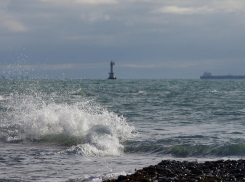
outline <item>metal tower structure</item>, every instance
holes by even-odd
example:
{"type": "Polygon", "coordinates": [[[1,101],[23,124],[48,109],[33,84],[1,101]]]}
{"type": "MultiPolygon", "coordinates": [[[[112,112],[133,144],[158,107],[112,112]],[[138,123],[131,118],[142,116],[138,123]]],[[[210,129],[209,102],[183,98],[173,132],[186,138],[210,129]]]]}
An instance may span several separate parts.
{"type": "Polygon", "coordinates": [[[113,69],[113,65],[115,65],[115,64],[112,60],[110,64],[111,72],[109,74],[109,78],[107,79],[116,79],[115,75],[114,77],[113,69]]]}

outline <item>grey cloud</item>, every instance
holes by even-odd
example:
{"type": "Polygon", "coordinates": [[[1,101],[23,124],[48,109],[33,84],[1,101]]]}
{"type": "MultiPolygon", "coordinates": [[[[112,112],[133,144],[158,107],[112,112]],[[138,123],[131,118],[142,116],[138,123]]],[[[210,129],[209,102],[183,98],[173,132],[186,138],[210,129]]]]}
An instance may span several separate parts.
{"type": "MultiPolygon", "coordinates": [[[[157,67],[187,70],[193,67],[197,68],[199,63],[201,70],[202,60],[215,60],[230,59],[239,60],[245,56],[244,33],[245,24],[243,19],[244,15],[245,3],[241,0],[209,0],[205,1],[197,0],[170,0],[165,1],[155,0],[126,0],[122,1],[110,0],[21,0],[9,0],[0,2],[1,7],[0,12],[0,44],[2,60],[2,64],[8,65],[20,61],[27,65],[61,65],[60,67],[56,66],[57,70],[74,70],[75,68],[83,69],[78,64],[91,64],[85,69],[94,69],[93,64],[97,64],[101,66],[109,60],[116,58],[118,65],[128,65],[128,69],[136,69],[140,68],[145,69],[156,69],[157,67]],[[24,52],[27,57],[21,59],[19,55],[24,52]],[[64,65],[78,65],[76,66],[64,67],[64,65]],[[149,60],[152,64],[147,64],[149,60]]],[[[39,66],[34,69],[44,70],[39,66]]],[[[218,66],[213,61],[211,65],[218,66]]]]}

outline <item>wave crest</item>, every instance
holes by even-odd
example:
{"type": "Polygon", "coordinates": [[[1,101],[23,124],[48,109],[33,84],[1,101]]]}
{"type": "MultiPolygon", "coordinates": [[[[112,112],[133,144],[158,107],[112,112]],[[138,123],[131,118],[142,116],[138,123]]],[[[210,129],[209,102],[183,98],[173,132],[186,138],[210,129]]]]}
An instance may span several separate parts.
{"type": "MultiPolygon", "coordinates": [[[[124,147],[121,143],[122,140],[126,140],[134,136],[134,128],[128,125],[125,118],[122,116],[117,116],[114,112],[109,112],[98,105],[90,101],[81,101],[76,103],[70,104],[43,101],[45,100],[32,97],[21,97],[23,98],[10,102],[9,104],[12,109],[9,112],[8,122],[6,123],[9,127],[6,133],[10,133],[11,126],[18,126],[11,130],[15,130],[15,136],[8,136],[11,137],[18,137],[20,141],[35,141],[49,143],[54,143],[60,145],[68,145],[72,147],[60,153],[68,153],[73,152],[85,155],[101,156],[110,155],[118,155],[122,154],[124,147]]],[[[5,142],[7,137],[5,135],[5,142]]]]}

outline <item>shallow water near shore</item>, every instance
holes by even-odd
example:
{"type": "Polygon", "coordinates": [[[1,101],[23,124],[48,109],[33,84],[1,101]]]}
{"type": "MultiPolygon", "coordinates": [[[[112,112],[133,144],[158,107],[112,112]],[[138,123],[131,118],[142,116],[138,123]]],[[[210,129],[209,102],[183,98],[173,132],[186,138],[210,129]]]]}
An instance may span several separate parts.
{"type": "Polygon", "coordinates": [[[0,179],[18,181],[100,181],[106,178],[116,177],[121,174],[132,173],[137,169],[156,164],[165,159],[201,161],[224,159],[239,159],[245,157],[245,80],[0,80],[0,144],[1,148],[0,157],[0,179]]]}

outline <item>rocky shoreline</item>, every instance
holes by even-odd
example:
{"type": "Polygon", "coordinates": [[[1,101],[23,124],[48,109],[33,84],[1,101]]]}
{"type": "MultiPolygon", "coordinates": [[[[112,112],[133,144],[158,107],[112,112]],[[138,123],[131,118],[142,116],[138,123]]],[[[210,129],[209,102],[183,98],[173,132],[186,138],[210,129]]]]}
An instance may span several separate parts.
{"type": "Polygon", "coordinates": [[[124,176],[119,176],[118,179],[111,179],[103,180],[103,182],[176,182],[180,182],[184,181],[193,182],[201,181],[206,182],[213,182],[236,181],[245,181],[245,160],[239,159],[241,160],[225,160],[211,161],[207,161],[203,163],[195,162],[168,160],[162,160],[159,164],[152,166],[146,167],[140,170],[135,170],[135,173],[130,175],[124,176]]]}

